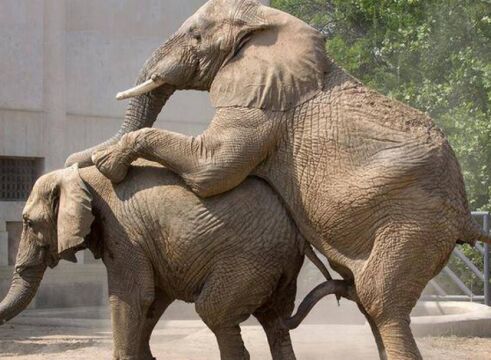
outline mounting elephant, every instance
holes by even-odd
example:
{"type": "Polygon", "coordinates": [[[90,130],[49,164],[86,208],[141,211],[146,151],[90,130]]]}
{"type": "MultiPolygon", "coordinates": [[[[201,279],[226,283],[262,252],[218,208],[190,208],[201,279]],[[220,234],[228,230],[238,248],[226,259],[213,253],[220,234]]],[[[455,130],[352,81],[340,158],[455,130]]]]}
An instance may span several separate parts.
{"type": "Polygon", "coordinates": [[[417,359],[421,357],[410,329],[410,313],[425,286],[444,266],[457,242],[491,241],[472,220],[459,164],[444,134],[426,115],[366,87],[334,63],[325,53],[325,40],[321,33],[294,17],[251,0],[210,0],[182,25],[179,30],[147,60],[137,80],[137,86],[118,95],[119,99],[131,98],[121,131],[110,142],[70,157],[68,163],[92,164],[91,153],[96,166],[115,183],[124,178],[131,162],[137,158],[144,158],[161,163],[179,175],[198,195],[205,197],[225,192],[235,187],[251,174],[261,177],[273,187],[287,206],[304,237],[329,259],[332,266],[347,280],[352,281],[356,289],[356,300],[371,326],[382,359],[417,359]],[[129,130],[151,126],[170,95],[181,88],[209,91],[216,113],[207,130],[199,136],[188,136],[164,130],[146,128],[127,134],[129,130]]]}
{"type": "MultiPolygon", "coordinates": [[[[296,289],[296,281],[305,253],[329,280],[329,273],[300,234],[278,197],[263,180],[251,178],[229,193],[210,199],[202,200],[187,188],[177,175],[159,166],[137,166],[127,180],[115,187],[93,167],[80,169],[75,165],[43,176],[36,183],[23,212],[24,225],[10,291],[0,305],[0,323],[9,320],[25,309],[35,294],[47,266],[54,267],[60,259],[75,261],[75,251],[88,247],[97,258],[102,258],[107,270],[114,339],[114,360],[146,360],[153,359],[149,345],[149,340],[154,327],[166,308],[176,299],[195,303],[196,310],[217,338],[222,359],[249,359],[241,337],[239,324],[253,314],[264,327],[274,360],[295,359],[286,320],[293,312],[296,289]]],[[[328,293],[347,294],[347,288],[343,281],[331,280],[319,285],[328,291],[313,297],[314,293],[306,297],[306,303],[312,303],[328,293]]],[[[296,317],[301,321],[309,309],[302,309],[296,317]]]]}

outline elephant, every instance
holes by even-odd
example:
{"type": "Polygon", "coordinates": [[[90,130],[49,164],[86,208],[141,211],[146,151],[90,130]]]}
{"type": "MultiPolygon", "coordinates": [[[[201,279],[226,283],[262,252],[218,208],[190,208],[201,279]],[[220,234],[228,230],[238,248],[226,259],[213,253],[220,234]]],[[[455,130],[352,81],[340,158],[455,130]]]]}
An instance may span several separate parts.
{"type": "Polygon", "coordinates": [[[125,177],[132,162],[139,158],[158,162],[178,174],[195,193],[204,198],[223,193],[238,186],[251,174],[262,178],[277,192],[306,240],[324,255],[333,267],[355,290],[354,299],[370,325],[382,359],[421,359],[410,326],[410,313],[426,285],[444,266],[457,243],[491,242],[491,238],[472,220],[459,163],[445,135],[427,115],[365,86],[335,63],[325,51],[325,38],[321,33],[295,17],[252,0],[209,0],[151,55],[138,76],[136,86],[117,95],[118,99],[130,99],[123,124],[117,135],[108,142],[69,157],[66,164],[94,165],[115,184],[125,177]],[[188,89],[207,91],[216,112],[207,129],[199,136],[190,136],[151,127],[160,111],[174,91],[188,89]]]}
{"type": "Polygon", "coordinates": [[[328,271],[303,238],[278,197],[262,179],[250,178],[231,192],[209,199],[201,199],[190,190],[177,175],[160,166],[143,164],[136,166],[126,181],[114,187],[94,166],[79,169],[76,165],[44,175],[36,182],[23,211],[23,229],[11,287],[7,295],[0,305],[0,323],[9,320],[26,308],[36,292],[47,266],[54,267],[61,260],[76,261],[75,253],[82,248],[89,248],[96,258],[102,258],[107,270],[114,345],[114,360],[153,360],[148,342],[154,327],[168,306],[176,299],[195,303],[196,311],[216,336],[222,359],[249,359],[241,337],[239,324],[253,314],[264,328],[270,347],[273,359],[295,359],[287,324],[294,307],[297,276],[306,254],[327,278],[331,293],[341,296],[349,291],[342,280],[332,280],[328,271]]]}

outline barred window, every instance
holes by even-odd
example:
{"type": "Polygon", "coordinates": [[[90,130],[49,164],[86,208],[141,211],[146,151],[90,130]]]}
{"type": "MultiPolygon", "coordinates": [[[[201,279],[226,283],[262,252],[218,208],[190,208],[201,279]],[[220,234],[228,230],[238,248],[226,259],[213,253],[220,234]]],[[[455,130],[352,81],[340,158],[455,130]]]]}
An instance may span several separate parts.
{"type": "Polygon", "coordinates": [[[40,175],[42,170],[43,160],[39,158],[4,157],[0,157],[0,201],[21,201],[26,200],[36,180],[40,175]]]}

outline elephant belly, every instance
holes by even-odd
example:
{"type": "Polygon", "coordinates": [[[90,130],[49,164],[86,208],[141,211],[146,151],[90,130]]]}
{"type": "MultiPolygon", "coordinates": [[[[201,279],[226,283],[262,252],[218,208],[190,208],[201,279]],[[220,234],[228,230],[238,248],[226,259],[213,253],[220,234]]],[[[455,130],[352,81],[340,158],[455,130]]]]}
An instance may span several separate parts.
{"type": "Polygon", "coordinates": [[[302,258],[300,251],[298,232],[293,221],[282,204],[279,198],[265,182],[256,178],[248,178],[238,187],[224,194],[206,199],[201,199],[187,188],[167,189],[166,196],[153,196],[161,199],[155,208],[154,214],[165,229],[165,238],[155,253],[166,251],[160,256],[167,261],[159,263],[159,259],[155,259],[162,285],[177,299],[193,302],[211,277],[216,277],[221,270],[225,273],[223,281],[229,283],[240,282],[242,277],[246,277],[242,282],[249,283],[252,275],[260,279],[266,270],[272,272],[270,281],[276,281],[296,263],[302,258]]]}

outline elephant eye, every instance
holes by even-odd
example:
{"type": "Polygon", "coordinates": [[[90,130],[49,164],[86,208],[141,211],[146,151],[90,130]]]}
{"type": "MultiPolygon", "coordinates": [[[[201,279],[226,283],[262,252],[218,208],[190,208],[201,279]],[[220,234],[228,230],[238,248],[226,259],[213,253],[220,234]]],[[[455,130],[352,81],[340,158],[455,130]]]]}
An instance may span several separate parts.
{"type": "Polygon", "coordinates": [[[31,228],[33,224],[32,220],[30,220],[25,214],[23,217],[23,221],[24,225],[30,228],[31,228]]]}
{"type": "Polygon", "coordinates": [[[193,36],[194,39],[197,40],[198,43],[201,42],[202,39],[201,34],[197,33],[194,33],[193,36]]]}
{"type": "Polygon", "coordinates": [[[29,219],[25,214],[22,218],[22,222],[24,223],[24,226],[30,229],[32,229],[32,227],[33,223],[31,219],[29,219]]]}
{"type": "Polygon", "coordinates": [[[201,42],[202,38],[201,34],[196,28],[192,28],[188,30],[191,37],[199,42],[201,42]]]}
{"type": "Polygon", "coordinates": [[[41,249],[44,251],[48,252],[50,249],[50,245],[48,244],[44,244],[40,246],[40,250],[41,249]]]}

